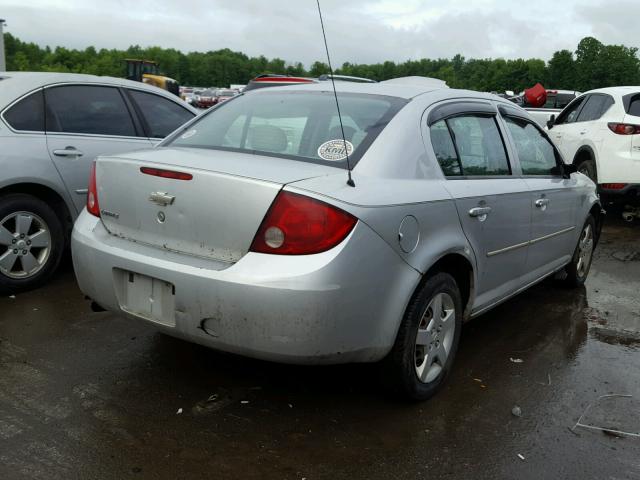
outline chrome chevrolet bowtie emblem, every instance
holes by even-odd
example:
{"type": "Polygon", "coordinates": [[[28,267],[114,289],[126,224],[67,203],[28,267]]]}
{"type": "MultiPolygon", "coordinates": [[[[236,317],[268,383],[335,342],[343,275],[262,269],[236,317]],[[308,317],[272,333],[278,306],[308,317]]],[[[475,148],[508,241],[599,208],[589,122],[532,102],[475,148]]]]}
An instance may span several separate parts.
{"type": "Polygon", "coordinates": [[[171,195],[165,192],[152,192],[149,197],[149,201],[150,201],[160,206],[167,206],[172,204],[175,200],[175,196],[171,195]]]}

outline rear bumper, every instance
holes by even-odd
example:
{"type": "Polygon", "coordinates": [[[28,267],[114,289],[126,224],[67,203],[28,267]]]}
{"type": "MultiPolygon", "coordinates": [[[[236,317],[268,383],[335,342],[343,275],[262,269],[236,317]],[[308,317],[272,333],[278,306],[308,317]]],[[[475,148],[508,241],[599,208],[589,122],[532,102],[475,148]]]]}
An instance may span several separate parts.
{"type": "Polygon", "coordinates": [[[400,320],[419,277],[385,242],[366,225],[359,222],[349,237],[329,252],[301,257],[250,253],[231,266],[170,252],[118,238],[108,234],[101,221],[84,211],[75,224],[72,237],[73,263],[81,290],[102,307],[132,318],[141,318],[123,311],[118,298],[120,269],[169,282],[175,286],[175,326],[168,326],[147,320],[165,333],[220,350],[263,359],[291,363],[337,363],[377,361],[385,356],[393,344],[400,320]]]}
{"type": "Polygon", "coordinates": [[[636,202],[640,202],[640,183],[628,183],[624,188],[618,189],[604,188],[603,184],[598,185],[598,190],[601,197],[604,202],[611,203],[636,202]]]}

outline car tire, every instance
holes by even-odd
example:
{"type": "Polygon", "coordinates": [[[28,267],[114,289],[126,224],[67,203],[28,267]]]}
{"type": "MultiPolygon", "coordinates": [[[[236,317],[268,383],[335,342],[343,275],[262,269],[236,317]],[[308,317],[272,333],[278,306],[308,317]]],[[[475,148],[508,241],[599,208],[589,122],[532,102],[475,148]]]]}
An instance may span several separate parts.
{"type": "Polygon", "coordinates": [[[596,240],[596,223],[593,216],[589,214],[582,228],[571,262],[565,268],[566,275],[563,281],[565,285],[571,288],[581,287],[586,281],[591,266],[596,240]]]}
{"type": "Polygon", "coordinates": [[[40,199],[26,194],[10,194],[0,198],[0,295],[6,295],[35,288],[45,283],[57,269],[63,254],[65,245],[65,237],[62,223],[52,208],[40,199]]]}
{"type": "Polygon", "coordinates": [[[577,167],[578,173],[582,173],[590,178],[594,183],[598,184],[597,168],[594,160],[588,159],[579,163],[577,167]]]}
{"type": "Polygon", "coordinates": [[[413,400],[427,400],[441,388],[448,376],[456,354],[460,337],[463,310],[460,291],[453,277],[446,273],[436,273],[424,282],[412,299],[403,318],[392,350],[384,361],[383,381],[406,399],[413,400]],[[434,309],[440,305],[440,315],[434,315],[434,309]]]}

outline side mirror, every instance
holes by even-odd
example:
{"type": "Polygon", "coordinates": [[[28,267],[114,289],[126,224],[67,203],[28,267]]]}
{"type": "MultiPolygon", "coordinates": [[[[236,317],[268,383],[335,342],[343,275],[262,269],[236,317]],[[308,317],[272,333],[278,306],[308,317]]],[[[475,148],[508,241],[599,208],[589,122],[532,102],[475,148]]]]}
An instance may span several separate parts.
{"type": "Polygon", "coordinates": [[[554,114],[552,114],[546,124],[548,129],[552,129],[555,123],[556,119],[556,115],[554,114]]]}
{"type": "Polygon", "coordinates": [[[577,166],[574,164],[564,164],[563,167],[564,178],[570,178],[571,173],[576,173],[578,170],[577,166]]]}

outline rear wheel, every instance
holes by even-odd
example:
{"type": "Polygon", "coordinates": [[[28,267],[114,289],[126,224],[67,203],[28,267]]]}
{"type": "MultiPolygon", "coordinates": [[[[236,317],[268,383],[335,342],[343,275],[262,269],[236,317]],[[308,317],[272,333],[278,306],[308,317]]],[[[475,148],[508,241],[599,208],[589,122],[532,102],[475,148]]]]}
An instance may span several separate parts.
{"type": "Polygon", "coordinates": [[[64,249],[64,237],[62,225],[56,214],[46,203],[32,196],[23,194],[12,194],[0,198],[0,294],[9,294],[39,286],[49,278],[58,266],[64,249]]]}
{"type": "Polygon", "coordinates": [[[585,283],[591,266],[595,244],[596,227],[595,220],[592,215],[589,215],[586,220],[581,232],[571,263],[565,267],[566,275],[564,282],[571,287],[580,287],[585,283]]]}
{"type": "Polygon", "coordinates": [[[591,159],[587,159],[579,163],[577,168],[579,173],[581,173],[589,177],[594,183],[598,184],[597,170],[595,162],[591,159]]]}
{"type": "Polygon", "coordinates": [[[462,320],[462,304],[460,291],[453,277],[445,273],[437,273],[428,279],[413,298],[406,312],[399,330],[393,349],[385,361],[385,380],[392,384],[403,396],[413,400],[424,400],[436,393],[446,380],[454,360],[459,342],[462,320]]]}

